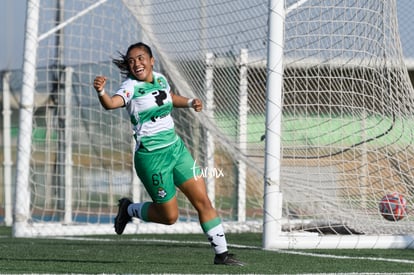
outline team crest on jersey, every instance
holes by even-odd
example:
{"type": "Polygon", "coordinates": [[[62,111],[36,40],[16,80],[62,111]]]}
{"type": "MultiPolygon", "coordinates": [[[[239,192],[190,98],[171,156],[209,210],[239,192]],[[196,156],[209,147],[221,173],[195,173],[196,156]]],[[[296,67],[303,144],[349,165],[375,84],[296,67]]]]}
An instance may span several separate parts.
{"type": "Polygon", "coordinates": [[[158,83],[162,88],[166,88],[167,86],[166,82],[164,78],[158,78],[157,81],[158,83]]]}
{"type": "Polygon", "coordinates": [[[165,190],[162,188],[158,188],[158,197],[164,198],[167,194],[165,190]]]}

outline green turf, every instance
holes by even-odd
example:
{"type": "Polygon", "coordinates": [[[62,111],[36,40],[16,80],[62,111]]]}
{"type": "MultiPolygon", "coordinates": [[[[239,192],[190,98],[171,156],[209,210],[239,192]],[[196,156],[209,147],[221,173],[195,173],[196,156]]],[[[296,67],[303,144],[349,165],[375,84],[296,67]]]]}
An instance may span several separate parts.
{"type": "Polygon", "coordinates": [[[232,252],[248,264],[243,267],[217,266],[212,264],[213,254],[203,235],[160,235],[94,236],[76,237],[72,239],[28,239],[11,237],[10,228],[0,226],[0,274],[45,273],[87,273],[91,274],[104,273],[108,274],[175,273],[197,274],[201,273],[212,274],[286,274],[309,273],[331,273],[348,272],[352,273],[371,272],[391,273],[400,272],[414,272],[414,250],[340,250],[266,251],[260,249],[261,243],[261,234],[228,234],[227,238],[232,252]],[[346,258],[328,258],[327,255],[337,255],[346,258]],[[395,262],[385,260],[395,258],[395,262]],[[398,260],[409,260],[405,263],[398,260]]]}

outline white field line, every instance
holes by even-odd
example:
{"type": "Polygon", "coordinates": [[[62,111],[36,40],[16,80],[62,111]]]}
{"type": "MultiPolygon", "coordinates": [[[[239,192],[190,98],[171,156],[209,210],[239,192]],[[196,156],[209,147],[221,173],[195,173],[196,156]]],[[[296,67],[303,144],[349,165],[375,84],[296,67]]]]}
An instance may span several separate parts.
{"type": "MultiPolygon", "coordinates": [[[[321,254],[311,253],[300,251],[284,250],[277,249],[273,250],[266,250],[268,251],[283,254],[287,254],[307,256],[312,257],[325,258],[353,260],[366,260],[373,261],[392,262],[406,264],[414,264],[414,260],[400,259],[394,259],[378,257],[366,257],[346,256],[342,256],[326,254],[321,254]]],[[[166,240],[158,239],[152,238],[154,239],[132,239],[124,240],[122,241],[135,242],[143,242],[147,243],[150,242],[154,243],[189,244],[202,244],[211,245],[207,242],[189,241],[184,241],[166,240]]],[[[116,242],[117,240],[106,238],[102,238],[74,237],[56,237],[56,239],[76,240],[91,241],[97,241],[116,242]]],[[[258,246],[250,246],[242,245],[228,244],[228,247],[238,248],[245,249],[249,249],[262,250],[262,248],[258,246]]],[[[380,273],[334,273],[337,274],[382,274],[380,273]]],[[[414,273],[395,273],[398,274],[414,274],[414,273]]]]}
{"type": "MultiPolygon", "coordinates": [[[[302,274],[298,273],[293,275],[389,275],[391,273],[304,273],[302,274]]],[[[61,274],[49,273],[22,273],[18,275],[59,275],[61,274]]],[[[189,275],[186,273],[163,273],[159,275],[189,275]]],[[[397,274],[398,275],[413,275],[414,273],[392,273],[393,275],[397,274]]],[[[99,275],[121,275],[121,274],[115,273],[103,273],[99,275]]],[[[147,275],[141,273],[137,274],[131,273],[122,274],[122,275],[147,275]]],[[[255,273],[249,274],[251,273],[242,273],[245,275],[260,275],[262,274],[255,273]]],[[[72,273],[69,275],[87,275],[89,274],[77,273],[72,273]]],[[[149,275],[156,275],[159,273],[152,273],[150,274],[146,274],[149,275]]],[[[293,274],[279,274],[279,273],[276,275],[291,275],[293,274]]],[[[0,274],[4,275],[8,275],[8,273],[1,273],[0,271],[0,274]]],[[[214,273],[208,273],[208,275],[214,275],[214,273]]],[[[14,274],[9,274],[12,275],[16,275],[14,274]]],[[[197,274],[200,275],[204,275],[202,274],[197,274]]]]}

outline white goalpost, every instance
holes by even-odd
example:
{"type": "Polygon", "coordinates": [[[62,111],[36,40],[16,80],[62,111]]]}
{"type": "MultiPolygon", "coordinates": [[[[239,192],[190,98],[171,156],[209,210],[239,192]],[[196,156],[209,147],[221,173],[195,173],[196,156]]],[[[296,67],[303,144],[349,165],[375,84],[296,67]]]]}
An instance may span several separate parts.
{"type": "Polygon", "coordinates": [[[282,231],[282,207],[283,195],[280,188],[281,180],[280,172],[281,166],[281,129],[282,117],[283,61],[284,23],[285,14],[284,5],[284,1],[269,1],[269,23],[267,45],[267,69],[266,92],[266,114],[265,155],[264,188],[263,248],[268,248],[274,239],[279,244],[279,237],[282,231]]]}
{"type": "MultiPolygon", "coordinates": [[[[114,92],[122,80],[119,70],[110,61],[126,51],[129,45],[141,41],[151,46],[156,58],[155,70],[165,74],[176,92],[185,96],[201,98],[204,103],[204,112],[198,113],[178,108],[173,114],[178,132],[190,149],[205,178],[208,194],[222,219],[227,232],[263,232],[263,249],[308,248],[413,248],[414,151],[414,94],[403,59],[398,30],[396,0],[331,1],[325,0],[277,0],[231,1],[91,0],[56,1],[28,0],[24,63],[20,101],[13,227],[14,237],[102,234],[114,234],[113,223],[119,197],[129,197],[136,201],[149,200],[133,169],[133,139],[126,110],[104,111],[91,84],[96,75],[106,75],[108,79],[107,92],[114,92]],[[381,198],[391,192],[400,192],[408,202],[406,216],[397,223],[382,218],[378,206],[381,198]]],[[[201,233],[195,210],[179,191],[180,219],[174,226],[165,226],[135,221],[126,227],[125,234],[148,233],[201,233]]]]}
{"type": "Polygon", "coordinates": [[[22,90],[20,100],[19,121],[19,133],[17,153],[17,157],[15,203],[13,218],[13,229],[16,236],[20,235],[19,230],[25,227],[30,218],[30,204],[29,195],[30,190],[28,185],[30,176],[30,155],[32,143],[32,125],[34,102],[35,81],[37,50],[37,38],[39,14],[39,5],[38,1],[29,1],[27,4],[26,24],[27,30],[25,37],[24,62],[23,67],[22,90]]]}

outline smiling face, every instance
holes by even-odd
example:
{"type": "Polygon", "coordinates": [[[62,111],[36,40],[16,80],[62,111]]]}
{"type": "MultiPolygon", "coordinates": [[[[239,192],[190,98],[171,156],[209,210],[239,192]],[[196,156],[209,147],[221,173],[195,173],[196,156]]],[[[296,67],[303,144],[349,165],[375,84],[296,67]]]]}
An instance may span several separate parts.
{"type": "Polygon", "coordinates": [[[153,81],[153,73],[152,73],[154,62],[154,58],[150,56],[144,47],[135,47],[131,48],[127,54],[127,59],[130,73],[134,76],[140,81],[151,82],[153,81]]]}

